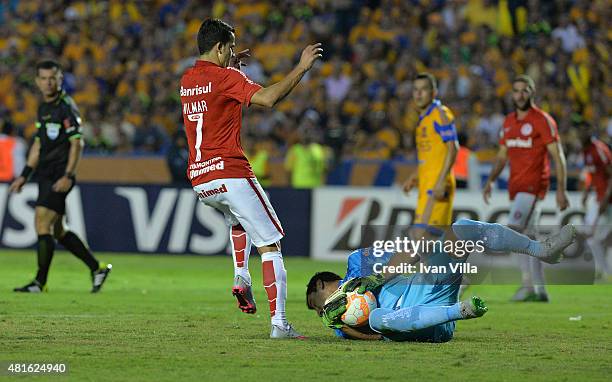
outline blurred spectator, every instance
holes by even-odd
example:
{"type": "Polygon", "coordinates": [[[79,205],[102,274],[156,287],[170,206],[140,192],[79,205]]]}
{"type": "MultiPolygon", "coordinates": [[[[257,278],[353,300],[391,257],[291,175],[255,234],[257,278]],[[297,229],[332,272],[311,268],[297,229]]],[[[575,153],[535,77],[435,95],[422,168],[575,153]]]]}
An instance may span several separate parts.
{"type": "Polygon", "coordinates": [[[486,137],[486,142],[491,145],[495,145],[499,139],[499,134],[505,118],[501,111],[501,107],[499,102],[493,102],[485,107],[484,106],[483,115],[479,119],[476,126],[477,131],[486,137]]]}
{"type": "Polygon", "coordinates": [[[27,152],[27,146],[23,138],[19,137],[12,123],[5,119],[0,119],[0,181],[5,182],[12,181],[23,169],[25,165],[27,152]]]}
{"type": "Polygon", "coordinates": [[[453,170],[456,180],[457,188],[468,188],[471,190],[480,190],[480,175],[478,171],[479,170],[478,161],[475,155],[468,146],[468,138],[466,134],[461,131],[458,135],[459,148],[453,170]]]}
{"type": "Polygon", "coordinates": [[[417,72],[430,71],[439,79],[440,96],[455,112],[458,123],[478,151],[495,145],[499,115],[511,110],[510,81],[518,73],[529,73],[536,81],[539,105],[558,121],[562,140],[570,139],[573,126],[585,122],[612,130],[612,77],[610,73],[609,0],[544,1],[540,0],[376,1],[264,1],[216,0],[211,2],[114,0],[96,1],[6,1],[0,9],[0,89],[14,89],[0,94],[0,109],[5,109],[16,128],[29,139],[35,131],[36,101],[32,65],[43,57],[57,57],[65,68],[65,88],[77,101],[88,125],[86,139],[90,152],[115,153],[164,154],[170,137],[181,128],[181,111],[177,88],[181,74],[197,57],[195,37],[202,20],[213,15],[234,24],[241,44],[236,50],[250,49],[251,56],[243,70],[254,80],[266,85],[291,69],[302,47],[314,41],[322,41],[326,55],[322,63],[311,70],[296,89],[273,110],[254,108],[244,120],[245,136],[268,137],[275,145],[271,158],[286,155],[289,143],[295,141],[296,129],[305,123],[332,148],[335,162],[348,158],[387,159],[401,157],[413,159],[413,132],[418,118],[410,101],[410,82],[417,72]]]}
{"type": "Polygon", "coordinates": [[[102,121],[100,114],[95,108],[89,115],[89,117],[84,119],[83,124],[83,134],[87,144],[85,148],[85,152],[90,153],[96,153],[103,154],[112,152],[115,148],[114,141],[112,126],[108,123],[102,121]]]}
{"type": "Polygon", "coordinates": [[[265,83],[267,80],[263,67],[257,59],[253,57],[253,58],[248,59],[248,64],[241,69],[249,78],[255,82],[260,83],[265,83]]]}
{"type": "Polygon", "coordinates": [[[187,170],[189,155],[189,150],[187,144],[187,140],[184,132],[181,130],[175,134],[172,145],[169,149],[166,157],[168,166],[170,171],[173,183],[179,185],[184,185],[188,183],[187,174],[187,170]]]}
{"type": "Polygon", "coordinates": [[[467,136],[463,133],[458,133],[458,138],[459,148],[455,162],[453,166],[453,171],[456,181],[456,187],[462,189],[467,188],[468,184],[469,174],[469,158],[471,154],[471,150],[466,146],[467,142],[467,136]]]}
{"type": "Polygon", "coordinates": [[[291,146],[288,151],[285,162],[285,168],[291,175],[291,186],[295,188],[315,188],[324,184],[325,180],[327,156],[325,148],[321,144],[314,142],[313,131],[308,131],[300,135],[300,141],[291,146]]]}
{"type": "Polygon", "coordinates": [[[333,71],[331,75],[325,79],[325,83],[326,93],[329,100],[336,102],[342,101],[345,97],[350,89],[351,83],[351,79],[347,75],[343,73],[342,68],[342,64],[340,61],[336,61],[332,64],[334,65],[333,71]]]}
{"type": "Polygon", "coordinates": [[[552,37],[555,38],[560,39],[562,43],[562,47],[565,53],[572,53],[577,49],[585,46],[585,42],[584,38],[580,34],[576,26],[570,23],[569,19],[569,15],[563,14],[560,17],[559,24],[552,32],[552,37]]]}
{"type": "Polygon", "coordinates": [[[268,139],[254,138],[246,140],[249,142],[245,145],[246,153],[254,173],[261,185],[265,187],[270,185],[272,176],[270,172],[269,160],[271,155],[274,154],[274,142],[268,139]],[[250,142],[254,141],[254,143],[250,142]]]}

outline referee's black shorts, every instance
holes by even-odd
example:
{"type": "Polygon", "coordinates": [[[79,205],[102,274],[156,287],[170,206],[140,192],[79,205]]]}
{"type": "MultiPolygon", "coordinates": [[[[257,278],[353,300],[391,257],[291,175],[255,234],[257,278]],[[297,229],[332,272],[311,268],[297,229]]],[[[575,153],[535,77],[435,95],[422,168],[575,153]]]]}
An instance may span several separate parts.
{"type": "Polygon", "coordinates": [[[39,176],[38,182],[39,190],[38,198],[35,205],[45,207],[54,211],[61,215],[65,215],[66,205],[66,198],[68,194],[74,186],[74,181],[69,190],[64,193],[55,192],[52,188],[56,181],[64,175],[56,177],[39,176]]]}

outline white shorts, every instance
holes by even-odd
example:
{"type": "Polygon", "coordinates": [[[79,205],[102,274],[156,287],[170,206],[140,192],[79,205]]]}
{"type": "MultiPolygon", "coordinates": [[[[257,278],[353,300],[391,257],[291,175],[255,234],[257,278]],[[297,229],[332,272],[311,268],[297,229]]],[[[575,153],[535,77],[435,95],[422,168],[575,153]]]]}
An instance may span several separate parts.
{"type": "Polygon", "coordinates": [[[526,233],[533,234],[537,234],[537,225],[540,219],[541,210],[538,204],[536,195],[528,193],[520,192],[516,194],[516,196],[512,203],[507,225],[526,233]]]}
{"type": "Polygon", "coordinates": [[[227,225],[232,226],[241,224],[255,246],[260,247],[270,245],[280,240],[285,235],[280,222],[265,193],[256,178],[229,178],[227,179],[218,179],[198,185],[193,188],[201,202],[223,212],[227,225]]]}

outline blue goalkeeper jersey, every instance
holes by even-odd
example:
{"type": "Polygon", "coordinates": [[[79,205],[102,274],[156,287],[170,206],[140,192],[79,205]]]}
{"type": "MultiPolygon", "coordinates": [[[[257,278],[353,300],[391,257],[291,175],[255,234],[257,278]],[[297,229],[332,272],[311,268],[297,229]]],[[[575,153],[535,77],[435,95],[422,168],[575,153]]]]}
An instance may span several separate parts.
{"type": "Polygon", "coordinates": [[[382,256],[378,257],[373,255],[374,250],[371,246],[366,248],[361,248],[354,251],[348,257],[347,269],[345,277],[339,282],[339,287],[352,278],[369,276],[374,273],[374,266],[377,264],[386,265],[394,254],[395,253],[388,252],[384,252],[382,256]]]}

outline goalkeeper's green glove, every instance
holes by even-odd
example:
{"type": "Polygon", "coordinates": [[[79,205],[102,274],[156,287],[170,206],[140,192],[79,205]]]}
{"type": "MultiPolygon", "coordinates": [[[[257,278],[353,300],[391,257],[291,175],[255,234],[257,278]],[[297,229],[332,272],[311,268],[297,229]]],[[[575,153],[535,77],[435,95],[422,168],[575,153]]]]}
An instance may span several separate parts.
{"type": "Polygon", "coordinates": [[[341,290],[345,293],[351,292],[356,290],[358,293],[362,294],[368,291],[374,290],[384,284],[385,280],[383,274],[374,274],[364,277],[359,277],[351,279],[341,286],[341,290]]]}
{"type": "Polygon", "coordinates": [[[342,314],[346,313],[346,308],[347,302],[346,293],[339,289],[333,293],[329,296],[324,305],[321,317],[325,326],[335,329],[340,329],[344,324],[341,319],[342,314]]]}

